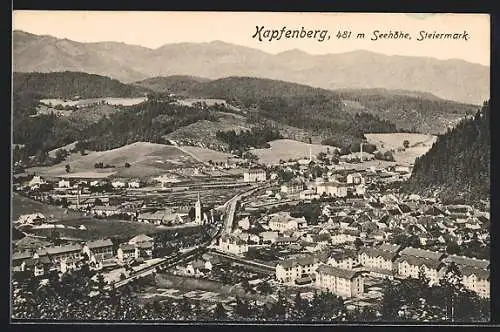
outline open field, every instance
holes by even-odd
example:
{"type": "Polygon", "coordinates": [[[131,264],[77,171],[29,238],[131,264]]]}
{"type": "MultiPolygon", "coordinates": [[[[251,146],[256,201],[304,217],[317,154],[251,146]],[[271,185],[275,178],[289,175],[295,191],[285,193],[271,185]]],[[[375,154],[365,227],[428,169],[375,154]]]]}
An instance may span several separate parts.
{"type": "Polygon", "coordinates": [[[34,172],[41,175],[50,176],[68,177],[75,173],[80,176],[101,177],[112,175],[129,178],[134,177],[143,178],[162,174],[166,171],[179,168],[194,167],[199,166],[199,162],[189,155],[183,152],[178,148],[173,146],[143,142],[138,142],[107,151],[91,152],[84,156],[78,154],[74,154],[66,161],[60,164],[48,167],[38,167],[27,170],[27,172],[34,172]],[[101,169],[96,169],[94,165],[100,162],[115,166],[115,168],[101,169]],[[71,172],[66,174],[65,167],[68,163],[71,168],[71,172]],[[132,166],[128,168],[123,167],[128,162],[132,166]]]}
{"type": "Polygon", "coordinates": [[[56,156],[57,151],[65,149],[63,150],[67,150],[69,154],[69,151],[75,148],[77,141],[74,142],[61,147],[55,149],[48,152],[49,156],[49,157],[53,158],[57,157],[56,156]]]}
{"type": "Polygon", "coordinates": [[[368,142],[376,145],[382,151],[393,149],[395,150],[394,157],[397,163],[404,164],[409,164],[414,162],[416,158],[426,153],[430,149],[437,138],[437,136],[432,135],[408,133],[390,133],[388,134],[365,134],[368,142]],[[401,152],[396,150],[403,147],[403,143],[405,140],[409,140],[410,147],[401,152]]]}
{"type": "Polygon", "coordinates": [[[228,160],[226,159],[232,156],[231,154],[213,150],[204,148],[189,146],[182,146],[181,149],[182,149],[189,153],[194,155],[198,159],[204,162],[209,162],[207,161],[211,160],[215,162],[224,162],[228,160]]]}
{"type": "Polygon", "coordinates": [[[27,198],[20,195],[16,193],[12,193],[12,197],[11,218],[14,221],[18,219],[20,215],[25,214],[29,214],[39,212],[43,214],[47,219],[51,216],[58,219],[70,219],[79,218],[83,215],[79,212],[64,209],[60,207],[50,205],[27,198]]]}
{"type": "Polygon", "coordinates": [[[313,157],[322,152],[326,152],[328,148],[334,149],[334,147],[316,144],[309,144],[288,139],[281,139],[270,142],[271,147],[267,149],[255,149],[251,152],[259,157],[259,161],[268,164],[278,164],[280,160],[288,161],[290,159],[294,159],[309,158],[309,151],[310,147],[313,157]]]}

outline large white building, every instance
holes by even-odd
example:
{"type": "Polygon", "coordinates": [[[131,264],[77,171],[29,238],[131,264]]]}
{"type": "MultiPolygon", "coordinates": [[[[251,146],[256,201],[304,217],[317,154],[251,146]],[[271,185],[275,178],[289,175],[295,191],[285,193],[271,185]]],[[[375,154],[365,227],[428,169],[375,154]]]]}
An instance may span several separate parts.
{"type": "Polygon", "coordinates": [[[240,255],[245,253],[248,252],[248,244],[243,240],[238,237],[232,235],[226,234],[220,238],[219,243],[219,249],[225,252],[227,252],[233,254],[240,255]]]}
{"type": "Polygon", "coordinates": [[[304,190],[304,186],[303,182],[299,181],[293,181],[286,183],[281,186],[280,189],[281,192],[290,195],[299,193],[303,191],[304,190]]]}
{"type": "Polygon", "coordinates": [[[282,233],[286,231],[291,231],[296,230],[307,224],[307,223],[304,217],[300,218],[295,218],[290,216],[289,212],[278,212],[270,216],[269,225],[269,229],[273,231],[277,231],[282,233]]]}
{"type": "Polygon", "coordinates": [[[383,244],[378,247],[374,248],[362,248],[358,254],[359,263],[370,270],[371,274],[379,276],[392,276],[394,271],[397,267],[396,262],[397,256],[401,246],[387,244],[383,244]]]}
{"type": "Polygon", "coordinates": [[[276,279],[280,282],[286,283],[289,282],[295,282],[296,280],[308,275],[314,274],[318,265],[318,261],[315,257],[311,256],[307,256],[303,257],[290,259],[280,262],[276,265],[276,272],[275,270],[276,279]]]}
{"type": "Polygon", "coordinates": [[[266,181],[266,173],[264,170],[260,169],[250,169],[244,172],[244,182],[261,182],[266,181]]]}
{"type": "Polygon", "coordinates": [[[446,266],[442,261],[446,254],[437,252],[409,247],[407,247],[400,252],[400,258],[396,259],[397,265],[397,273],[400,277],[407,278],[418,278],[420,269],[424,271],[426,276],[430,281],[430,284],[438,283],[441,278],[444,274],[446,270],[446,266]]]}
{"type": "Polygon", "coordinates": [[[462,275],[462,282],[465,287],[475,292],[481,297],[490,298],[490,264],[489,260],[470,258],[462,256],[450,255],[444,259],[444,262],[448,264],[454,262],[458,267],[462,275]]]}
{"type": "Polygon", "coordinates": [[[364,293],[364,285],[363,272],[361,271],[345,269],[328,265],[321,265],[316,270],[316,286],[321,289],[326,290],[336,295],[347,298],[355,297],[364,293]]]}
{"type": "Polygon", "coordinates": [[[323,183],[317,184],[316,189],[316,193],[321,196],[321,195],[325,194],[329,196],[340,197],[346,197],[348,194],[348,189],[350,185],[344,183],[330,182],[327,182],[323,183]]]}

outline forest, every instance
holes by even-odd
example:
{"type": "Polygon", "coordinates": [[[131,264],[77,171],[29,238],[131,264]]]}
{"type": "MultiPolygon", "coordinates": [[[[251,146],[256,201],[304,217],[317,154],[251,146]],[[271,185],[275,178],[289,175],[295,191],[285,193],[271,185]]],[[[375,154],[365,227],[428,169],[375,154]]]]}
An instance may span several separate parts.
{"type": "Polygon", "coordinates": [[[491,148],[490,133],[490,109],[489,102],[485,102],[481,109],[472,117],[465,118],[455,127],[439,137],[432,147],[427,153],[416,160],[411,178],[404,190],[417,192],[436,193],[446,203],[454,204],[465,203],[475,203],[490,197],[490,152],[491,148]]]}
{"type": "Polygon", "coordinates": [[[200,109],[152,100],[137,105],[125,107],[121,111],[102,118],[94,123],[80,123],[52,115],[41,115],[37,117],[29,117],[29,108],[32,103],[28,100],[21,98],[19,102],[20,107],[13,110],[15,114],[19,114],[14,123],[14,143],[25,145],[25,155],[43,155],[48,151],[76,141],[81,142],[81,148],[97,151],[108,150],[139,141],[146,141],[156,143],[166,143],[162,136],[171,132],[180,127],[202,120],[214,120],[209,111],[200,109]]]}
{"type": "Polygon", "coordinates": [[[36,94],[45,98],[72,98],[76,96],[83,98],[112,97],[138,97],[149,91],[145,88],[129,85],[120,82],[120,81],[103,76],[79,72],[67,72],[37,73],[14,73],[13,78],[13,90],[14,94],[21,93],[29,93],[36,94]]]}
{"type": "Polygon", "coordinates": [[[283,137],[278,130],[268,127],[264,126],[262,127],[253,127],[252,129],[244,131],[237,133],[233,130],[229,131],[219,131],[216,133],[216,137],[223,142],[228,144],[230,150],[234,150],[247,151],[250,147],[257,148],[267,148],[271,146],[267,143],[270,141],[283,138],[283,137]]]}

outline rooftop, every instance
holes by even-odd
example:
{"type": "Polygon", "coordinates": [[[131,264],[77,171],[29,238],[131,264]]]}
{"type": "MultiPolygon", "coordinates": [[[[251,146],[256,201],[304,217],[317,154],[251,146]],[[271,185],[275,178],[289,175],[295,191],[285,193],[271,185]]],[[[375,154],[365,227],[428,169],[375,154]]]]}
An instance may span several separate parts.
{"type": "Polygon", "coordinates": [[[113,246],[113,242],[109,239],[101,240],[103,239],[99,240],[88,241],[86,244],[90,249],[95,248],[99,248],[104,247],[113,246]]]}
{"type": "Polygon", "coordinates": [[[431,259],[436,260],[440,260],[445,254],[443,253],[420,249],[409,247],[403,249],[400,253],[403,256],[412,256],[431,259]]]}
{"type": "Polygon", "coordinates": [[[335,267],[328,265],[322,265],[318,267],[317,272],[321,274],[324,274],[334,276],[345,279],[351,280],[358,275],[362,273],[362,271],[354,270],[340,269],[342,268],[335,267]]]}
{"type": "Polygon", "coordinates": [[[47,254],[52,255],[54,255],[64,253],[77,251],[81,251],[82,250],[82,246],[78,244],[71,244],[73,245],[56,246],[52,247],[48,247],[46,248],[47,254]]]}

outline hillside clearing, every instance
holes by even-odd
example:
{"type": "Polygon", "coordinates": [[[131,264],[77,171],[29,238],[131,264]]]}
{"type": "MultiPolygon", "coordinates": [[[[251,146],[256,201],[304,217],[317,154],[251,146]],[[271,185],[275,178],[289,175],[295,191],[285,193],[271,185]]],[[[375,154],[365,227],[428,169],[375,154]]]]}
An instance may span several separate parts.
{"type": "Polygon", "coordinates": [[[385,134],[364,134],[368,142],[377,146],[379,150],[383,151],[390,150],[395,150],[394,155],[395,161],[402,164],[412,164],[416,158],[425,154],[432,146],[436,140],[438,136],[424,134],[406,133],[387,133],[385,134]],[[408,140],[410,147],[405,149],[402,151],[398,151],[398,149],[402,149],[404,140],[408,140]]]}
{"type": "Polygon", "coordinates": [[[278,164],[282,160],[287,161],[290,159],[296,159],[309,158],[310,149],[313,156],[314,157],[321,152],[327,152],[328,149],[332,150],[336,147],[316,144],[308,144],[303,142],[287,139],[280,139],[269,142],[272,147],[265,149],[255,149],[251,151],[254,154],[259,157],[259,161],[266,164],[278,164]]]}
{"type": "Polygon", "coordinates": [[[191,156],[183,152],[178,148],[174,146],[144,142],[136,142],[122,147],[106,151],[90,152],[84,156],[77,154],[73,154],[70,159],[60,164],[48,167],[39,167],[28,169],[27,172],[48,176],[61,177],[81,176],[96,177],[104,177],[113,175],[119,177],[137,177],[142,178],[161,174],[168,170],[182,168],[199,166],[200,163],[191,156]],[[100,162],[114,166],[114,168],[102,169],[97,169],[93,166],[100,162]],[[66,173],[65,166],[70,164],[70,172],[66,173]],[[129,163],[132,167],[126,168],[124,163],[129,163]]]}

